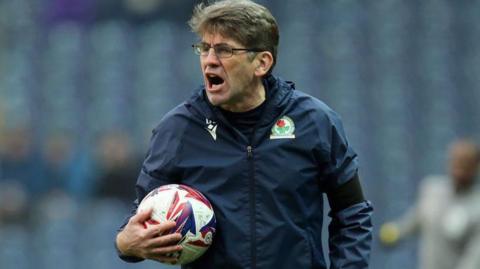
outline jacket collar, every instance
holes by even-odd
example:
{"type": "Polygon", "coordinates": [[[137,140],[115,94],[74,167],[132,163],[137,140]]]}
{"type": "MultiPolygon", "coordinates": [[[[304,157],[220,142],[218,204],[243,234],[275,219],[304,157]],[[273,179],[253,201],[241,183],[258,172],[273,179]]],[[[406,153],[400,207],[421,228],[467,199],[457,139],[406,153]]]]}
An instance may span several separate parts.
{"type": "MultiPolygon", "coordinates": [[[[266,106],[262,116],[261,122],[259,123],[259,127],[265,125],[269,125],[278,117],[288,104],[288,100],[295,87],[294,83],[290,81],[285,81],[270,74],[262,80],[266,90],[266,106]]],[[[218,108],[212,105],[207,98],[204,85],[196,90],[194,95],[186,102],[186,107],[192,107],[194,110],[199,111],[202,116],[214,121],[224,120],[218,108]]]]}
{"type": "Polygon", "coordinates": [[[264,83],[267,94],[267,102],[266,107],[261,120],[259,127],[261,127],[264,125],[271,125],[280,115],[289,103],[289,98],[293,92],[294,88],[294,83],[289,81],[285,81],[280,78],[270,75],[264,79],[264,83]]]}

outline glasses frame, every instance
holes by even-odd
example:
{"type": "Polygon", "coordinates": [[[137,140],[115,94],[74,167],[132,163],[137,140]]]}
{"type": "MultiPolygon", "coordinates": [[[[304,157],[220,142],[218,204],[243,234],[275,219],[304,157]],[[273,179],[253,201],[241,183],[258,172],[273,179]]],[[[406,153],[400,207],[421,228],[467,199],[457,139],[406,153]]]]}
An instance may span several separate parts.
{"type": "Polygon", "coordinates": [[[201,56],[207,56],[211,48],[213,48],[216,56],[219,58],[228,58],[232,57],[235,53],[235,51],[257,52],[267,51],[265,49],[255,48],[234,48],[227,44],[220,44],[212,46],[208,44],[204,43],[197,43],[191,45],[195,54],[201,56]],[[218,54],[216,48],[218,48],[219,47],[228,48],[230,49],[230,53],[228,55],[224,55],[218,54]],[[204,52],[200,52],[200,47],[204,45],[208,45],[208,49],[204,52]]]}

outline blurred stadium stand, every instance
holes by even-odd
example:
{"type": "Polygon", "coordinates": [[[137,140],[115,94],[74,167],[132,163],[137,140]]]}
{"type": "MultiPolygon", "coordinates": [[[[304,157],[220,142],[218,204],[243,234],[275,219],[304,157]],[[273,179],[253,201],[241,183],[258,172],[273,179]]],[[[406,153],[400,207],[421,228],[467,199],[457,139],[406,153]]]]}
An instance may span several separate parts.
{"type": "MultiPolygon", "coordinates": [[[[151,0],[124,1],[64,0],[0,0],[0,182],[4,187],[13,182],[24,184],[15,203],[0,203],[0,268],[163,268],[158,263],[146,262],[134,266],[117,260],[112,239],[129,208],[126,197],[101,195],[102,165],[97,152],[103,135],[118,133],[127,136],[130,143],[132,167],[138,166],[146,149],[151,130],[164,113],[186,98],[201,82],[198,59],[189,49],[196,39],[186,25],[195,1],[151,0]]],[[[480,33],[480,1],[414,0],[350,1],[282,1],[265,0],[257,2],[267,5],[278,19],[282,36],[276,74],[296,82],[297,88],[320,98],[340,113],[352,144],[361,156],[362,176],[367,195],[376,206],[375,225],[404,212],[415,199],[419,180],[427,174],[444,172],[444,147],[455,137],[468,136],[480,140],[480,33]]],[[[382,248],[375,239],[371,262],[372,269],[395,269],[414,268],[416,263],[416,240],[411,240],[393,252],[382,248]]],[[[122,185],[133,193],[132,183],[125,181],[122,185]]],[[[11,199],[2,191],[0,200],[11,199]]]]}

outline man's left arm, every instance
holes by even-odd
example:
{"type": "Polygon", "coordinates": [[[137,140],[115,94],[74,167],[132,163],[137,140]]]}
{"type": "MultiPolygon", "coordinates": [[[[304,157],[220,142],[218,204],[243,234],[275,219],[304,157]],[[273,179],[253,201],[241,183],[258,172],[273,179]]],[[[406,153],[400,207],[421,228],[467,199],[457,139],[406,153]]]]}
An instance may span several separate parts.
{"type": "Polygon", "coordinates": [[[327,192],[327,196],[331,209],[329,215],[332,219],[329,228],[329,242],[331,269],[359,269],[368,268],[372,237],[372,218],[373,208],[370,202],[364,199],[359,178],[357,173],[354,177],[336,188],[327,192]]]}
{"type": "Polygon", "coordinates": [[[364,198],[358,174],[358,156],[349,144],[345,134],[342,122],[338,114],[330,109],[326,109],[324,116],[316,117],[319,135],[316,149],[321,173],[320,182],[323,189],[327,196],[331,209],[330,216],[332,220],[329,226],[329,255],[331,263],[330,269],[364,269],[368,268],[372,237],[372,219],[373,208],[370,202],[364,198]]]}

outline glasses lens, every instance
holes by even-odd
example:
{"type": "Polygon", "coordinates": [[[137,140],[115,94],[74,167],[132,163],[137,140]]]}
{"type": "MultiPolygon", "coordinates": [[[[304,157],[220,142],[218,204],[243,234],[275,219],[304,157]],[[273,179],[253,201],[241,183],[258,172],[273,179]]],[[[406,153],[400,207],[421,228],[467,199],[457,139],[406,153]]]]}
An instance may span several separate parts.
{"type": "Polygon", "coordinates": [[[202,51],[201,46],[200,44],[195,44],[193,45],[192,46],[193,50],[195,54],[200,55],[201,55],[202,51]]]}
{"type": "Polygon", "coordinates": [[[233,52],[233,51],[231,47],[226,45],[217,45],[219,46],[214,46],[215,54],[216,52],[217,57],[222,58],[227,58],[232,56],[233,52]]]}
{"type": "MultiPolygon", "coordinates": [[[[230,46],[223,44],[219,45],[215,45],[214,47],[215,55],[220,58],[227,58],[232,56],[233,54],[233,50],[230,46]]],[[[204,56],[208,55],[209,52],[211,47],[209,44],[203,43],[193,44],[192,47],[193,49],[195,54],[199,55],[204,56]]]]}

